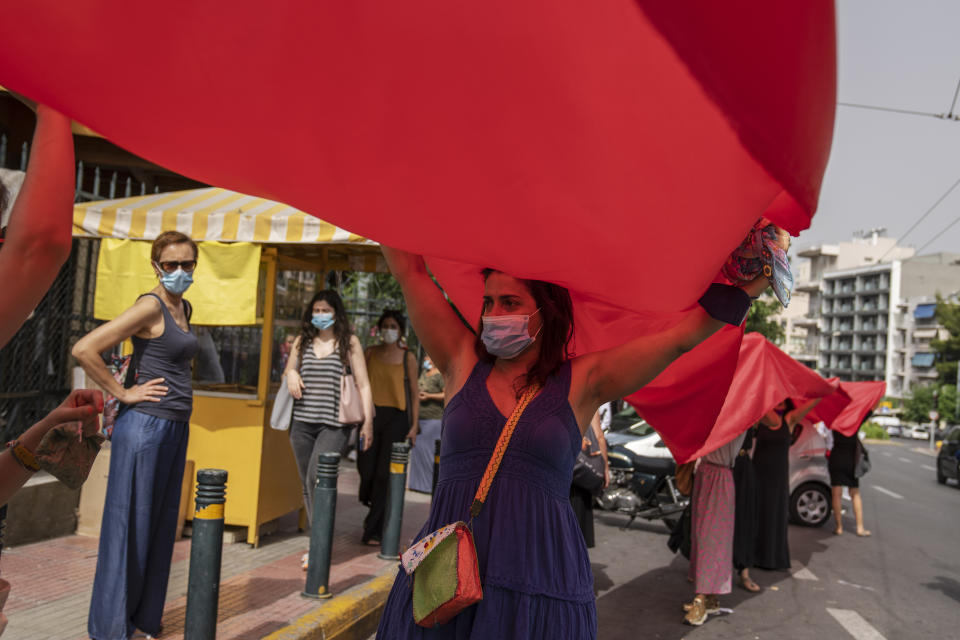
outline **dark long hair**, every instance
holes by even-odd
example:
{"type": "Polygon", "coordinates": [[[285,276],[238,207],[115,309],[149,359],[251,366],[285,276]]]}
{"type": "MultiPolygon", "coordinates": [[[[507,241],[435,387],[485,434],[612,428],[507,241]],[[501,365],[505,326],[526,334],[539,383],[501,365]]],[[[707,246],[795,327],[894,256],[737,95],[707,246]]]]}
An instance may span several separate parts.
{"type": "MultiPolygon", "coordinates": [[[[574,332],[574,319],[572,299],[567,289],[555,284],[538,280],[519,279],[530,293],[539,309],[543,324],[539,336],[541,342],[539,355],[527,372],[514,386],[518,400],[525,389],[535,383],[545,385],[548,377],[556,372],[564,362],[572,357],[573,353],[570,347],[574,332]]],[[[475,351],[479,359],[486,362],[495,361],[495,357],[487,352],[481,338],[483,323],[481,316],[475,342],[475,351]]],[[[482,271],[484,281],[496,270],[488,268],[482,271]]]]}
{"type": "Polygon", "coordinates": [[[322,300],[328,303],[334,310],[334,321],[333,330],[342,364],[346,368],[349,362],[351,331],[346,311],[341,298],[336,291],[328,289],[317,292],[306,307],[302,317],[301,329],[298,356],[298,372],[301,368],[305,349],[312,346],[313,339],[318,335],[320,330],[312,325],[313,307],[315,303],[322,300]]]}
{"type": "Polygon", "coordinates": [[[382,326],[385,320],[389,318],[393,318],[398,323],[400,338],[404,337],[406,333],[406,321],[404,316],[399,310],[391,309],[385,309],[381,314],[377,322],[377,328],[382,330],[382,326]]]}

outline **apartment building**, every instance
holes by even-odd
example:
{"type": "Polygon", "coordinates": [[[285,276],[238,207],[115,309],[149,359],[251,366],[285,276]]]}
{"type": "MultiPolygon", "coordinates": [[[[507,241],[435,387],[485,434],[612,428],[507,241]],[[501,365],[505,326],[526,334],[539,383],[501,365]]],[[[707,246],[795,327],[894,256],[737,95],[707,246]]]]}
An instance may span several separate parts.
{"type": "Polygon", "coordinates": [[[929,378],[933,363],[928,343],[938,332],[930,305],[936,294],[951,295],[960,288],[960,254],[939,253],[855,268],[834,270],[824,273],[818,293],[821,300],[817,330],[819,337],[818,369],[825,377],[837,376],[844,380],[886,380],[888,395],[901,398],[911,385],[929,378]]]}
{"type": "Polygon", "coordinates": [[[948,337],[946,329],[935,320],[936,298],[929,296],[922,297],[906,299],[899,309],[896,333],[894,337],[895,358],[894,375],[902,377],[905,390],[931,382],[937,378],[937,371],[934,365],[935,355],[930,345],[933,339],[944,339],[948,337]]]}
{"type": "Polygon", "coordinates": [[[902,260],[914,256],[914,249],[907,247],[897,247],[895,239],[884,237],[882,228],[856,234],[851,241],[807,247],[796,252],[795,269],[796,283],[793,299],[789,308],[782,311],[779,318],[786,331],[784,350],[794,358],[812,368],[820,368],[821,329],[822,311],[824,300],[824,276],[829,272],[873,265],[885,260],[902,260]]]}

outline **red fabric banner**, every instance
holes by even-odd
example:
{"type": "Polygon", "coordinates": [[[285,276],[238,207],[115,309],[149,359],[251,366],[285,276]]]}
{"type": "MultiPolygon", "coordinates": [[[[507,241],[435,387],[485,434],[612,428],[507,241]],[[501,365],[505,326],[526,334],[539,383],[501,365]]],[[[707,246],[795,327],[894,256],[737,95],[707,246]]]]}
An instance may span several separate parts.
{"type": "MultiPolygon", "coordinates": [[[[170,0],[161,5],[113,0],[32,0],[5,4],[0,27],[0,84],[50,105],[144,158],[206,183],[288,203],[363,236],[426,256],[444,288],[472,323],[480,306],[479,268],[493,267],[518,277],[548,280],[571,288],[577,304],[577,351],[609,347],[669,325],[693,305],[761,214],[795,234],[810,225],[829,152],[835,104],[835,42],[833,2],[615,0],[599,3],[558,3],[545,0],[313,2],[302,0],[268,4],[247,0],[222,3],[170,0]]],[[[683,357],[635,399],[661,430],[689,449],[697,440],[694,424],[713,424],[735,364],[739,332],[731,327],[683,357]]]]}
{"type": "Polygon", "coordinates": [[[728,394],[715,424],[700,428],[694,433],[685,433],[686,439],[681,441],[673,435],[660,434],[679,462],[697,458],[729,442],[757,422],[766,413],[786,398],[790,398],[798,405],[813,399],[834,395],[838,389],[837,381],[829,381],[785,353],[759,333],[750,333],[744,337],[728,394]]]}
{"type": "MultiPolygon", "coordinates": [[[[886,383],[882,381],[866,381],[864,382],[841,382],[838,392],[849,398],[849,402],[838,412],[836,418],[829,422],[830,428],[846,436],[850,436],[858,431],[868,412],[874,409],[886,393],[886,383]]],[[[834,410],[838,401],[836,395],[825,398],[814,410],[819,416],[821,411],[821,405],[828,404],[828,410],[834,410]]]]}

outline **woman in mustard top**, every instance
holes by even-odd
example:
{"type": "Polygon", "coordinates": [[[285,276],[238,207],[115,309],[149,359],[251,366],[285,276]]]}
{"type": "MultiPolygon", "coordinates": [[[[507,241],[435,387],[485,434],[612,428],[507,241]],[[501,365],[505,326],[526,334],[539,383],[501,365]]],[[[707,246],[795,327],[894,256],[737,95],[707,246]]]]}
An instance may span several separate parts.
{"type": "Polygon", "coordinates": [[[371,508],[364,522],[362,543],[373,545],[380,545],[384,523],[389,475],[389,461],[392,444],[409,438],[414,443],[417,434],[418,410],[417,366],[415,357],[401,343],[400,338],[405,334],[406,320],[399,311],[387,309],[380,315],[377,327],[382,343],[366,349],[365,356],[375,409],[373,446],[358,454],[358,467],[361,477],[359,500],[371,508]]]}

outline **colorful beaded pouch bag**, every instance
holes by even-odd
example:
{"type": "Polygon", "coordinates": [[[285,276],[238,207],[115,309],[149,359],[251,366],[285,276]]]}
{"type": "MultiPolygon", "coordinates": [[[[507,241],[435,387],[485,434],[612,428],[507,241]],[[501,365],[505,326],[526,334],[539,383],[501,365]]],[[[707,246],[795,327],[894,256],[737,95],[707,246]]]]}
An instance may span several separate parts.
{"type": "MultiPolygon", "coordinates": [[[[427,535],[404,552],[401,557],[401,565],[413,582],[413,615],[417,624],[428,628],[444,624],[465,608],[481,600],[483,596],[476,550],[469,522],[458,521],[443,527],[427,535]]],[[[470,522],[479,515],[513,432],[524,410],[540,389],[540,385],[533,385],[524,392],[503,429],[484,473],[470,509],[470,522]]]]}

